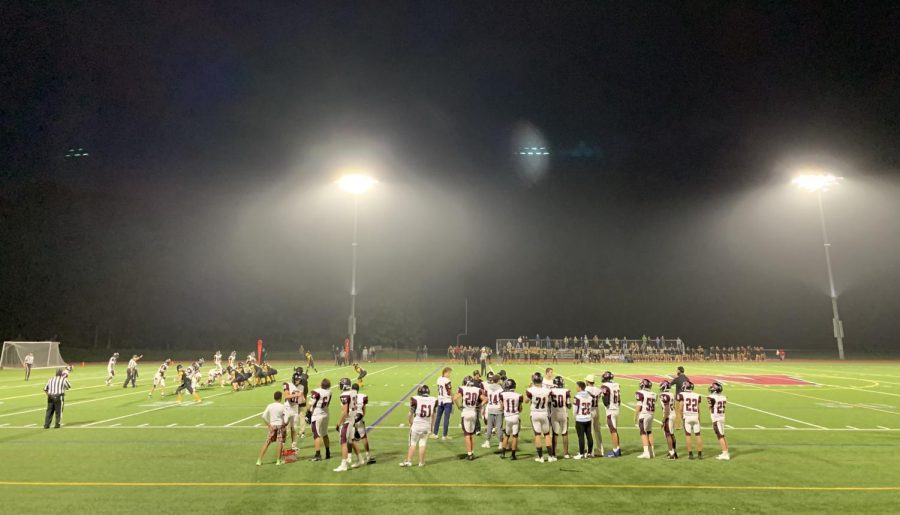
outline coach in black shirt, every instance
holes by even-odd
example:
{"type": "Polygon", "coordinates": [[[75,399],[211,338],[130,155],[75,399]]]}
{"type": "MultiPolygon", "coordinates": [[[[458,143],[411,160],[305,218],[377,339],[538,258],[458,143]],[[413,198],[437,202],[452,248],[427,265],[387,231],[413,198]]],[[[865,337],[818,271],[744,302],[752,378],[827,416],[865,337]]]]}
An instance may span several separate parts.
{"type": "Polygon", "coordinates": [[[44,427],[46,429],[50,428],[51,419],[55,413],[55,428],[60,428],[60,421],[62,406],[62,395],[71,387],[66,377],[64,377],[62,369],[58,369],[54,377],[50,378],[45,386],[44,390],[47,395],[47,406],[44,427]]]}
{"type": "Polygon", "coordinates": [[[681,392],[682,385],[685,381],[689,381],[689,378],[685,375],[683,366],[679,366],[677,369],[677,373],[671,384],[675,386],[675,391],[676,395],[681,392]]]}

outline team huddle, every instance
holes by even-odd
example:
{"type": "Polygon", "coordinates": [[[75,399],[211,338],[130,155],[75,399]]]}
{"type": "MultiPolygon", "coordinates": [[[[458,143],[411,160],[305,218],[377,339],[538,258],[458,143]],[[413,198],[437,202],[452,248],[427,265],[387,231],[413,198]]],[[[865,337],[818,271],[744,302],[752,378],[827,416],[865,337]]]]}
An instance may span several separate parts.
{"type": "MultiPolygon", "coordinates": [[[[484,420],[485,427],[483,448],[491,448],[491,437],[496,433],[501,459],[516,460],[524,405],[529,405],[529,418],[534,437],[537,462],[555,462],[560,457],[578,460],[601,456],[617,458],[622,456],[618,429],[622,392],[611,371],[601,375],[601,386],[595,386],[596,376],[589,375],[576,383],[577,390],[574,395],[566,388],[563,376],[554,376],[552,368],[548,368],[545,375],[535,372],[523,395],[517,392],[516,381],[507,377],[505,371],[489,372],[484,383],[476,375],[463,377],[462,384],[451,397],[451,368],[446,367],[437,382],[438,396],[432,398],[428,385],[421,385],[410,401],[409,425],[409,446],[406,460],[400,463],[400,467],[410,467],[417,447],[419,466],[424,466],[427,440],[438,438],[441,417],[446,415],[443,439],[447,439],[447,421],[453,406],[460,408],[467,460],[474,460],[474,436],[480,433],[480,423],[484,420]],[[578,453],[570,457],[568,431],[570,410],[574,418],[578,441],[578,453]],[[600,407],[601,401],[605,410],[605,424],[610,436],[611,450],[605,453],[602,441],[600,407]]],[[[658,385],[659,393],[653,392],[653,382],[643,378],[635,395],[634,422],[639,429],[643,451],[637,459],[655,458],[653,425],[658,399],[663,417],[659,423],[666,439],[668,459],[678,460],[675,431],[683,427],[689,459],[703,459],[703,452],[700,425],[701,394],[694,392],[694,384],[681,374],[675,381],[664,380],[658,385]]],[[[725,409],[727,400],[723,393],[724,386],[716,380],[709,387],[708,405],[713,428],[720,445],[719,460],[730,460],[725,433],[725,409]]]]}

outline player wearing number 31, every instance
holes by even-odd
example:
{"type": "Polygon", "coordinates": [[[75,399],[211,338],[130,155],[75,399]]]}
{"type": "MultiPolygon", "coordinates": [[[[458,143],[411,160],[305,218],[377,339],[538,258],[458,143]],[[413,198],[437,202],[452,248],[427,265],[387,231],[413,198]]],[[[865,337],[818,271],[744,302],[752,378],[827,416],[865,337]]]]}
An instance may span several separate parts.
{"type": "Polygon", "coordinates": [[[652,426],[655,409],[656,398],[656,394],[651,391],[652,387],[651,381],[647,379],[641,379],[639,386],[639,391],[636,392],[636,404],[634,414],[634,420],[639,430],[643,448],[643,453],[638,456],[639,459],[649,459],[655,457],[652,430],[652,426]]]}

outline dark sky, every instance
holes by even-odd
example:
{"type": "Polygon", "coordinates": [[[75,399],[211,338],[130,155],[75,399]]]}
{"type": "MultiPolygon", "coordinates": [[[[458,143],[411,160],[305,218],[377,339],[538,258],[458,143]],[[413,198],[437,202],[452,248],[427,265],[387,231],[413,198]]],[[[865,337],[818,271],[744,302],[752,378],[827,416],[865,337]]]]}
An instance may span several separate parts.
{"type": "Polygon", "coordinates": [[[359,318],[371,333],[411,332],[431,345],[446,345],[463,329],[463,299],[469,298],[471,344],[522,334],[677,335],[694,344],[742,344],[831,349],[830,309],[815,199],[786,186],[795,167],[818,165],[848,177],[826,200],[848,349],[895,349],[900,297],[892,286],[900,280],[900,180],[900,8],[890,3],[616,2],[122,2],[4,2],[0,9],[0,120],[4,161],[0,168],[0,336],[91,343],[97,333],[134,346],[173,342],[245,342],[263,336],[280,346],[302,341],[323,344],[342,339],[348,306],[351,201],[330,184],[345,166],[365,167],[382,181],[361,203],[359,318]],[[552,155],[537,159],[514,154],[523,145],[547,146],[552,155]],[[71,147],[86,149],[88,157],[64,158],[71,147]]]}

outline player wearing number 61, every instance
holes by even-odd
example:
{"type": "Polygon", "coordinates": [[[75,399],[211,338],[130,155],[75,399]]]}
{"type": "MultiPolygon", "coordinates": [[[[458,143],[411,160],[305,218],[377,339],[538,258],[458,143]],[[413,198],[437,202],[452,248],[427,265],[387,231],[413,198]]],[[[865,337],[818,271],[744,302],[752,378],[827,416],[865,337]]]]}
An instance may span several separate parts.
{"type": "Polygon", "coordinates": [[[423,467],[425,463],[425,451],[430,432],[435,423],[437,398],[430,397],[430,388],[426,385],[420,385],[415,396],[410,398],[410,411],[408,417],[408,421],[410,428],[408,453],[405,461],[400,463],[401,467],[412,467],[412,458],[417,445],[419,449],[419,467],[423,467]]]}

